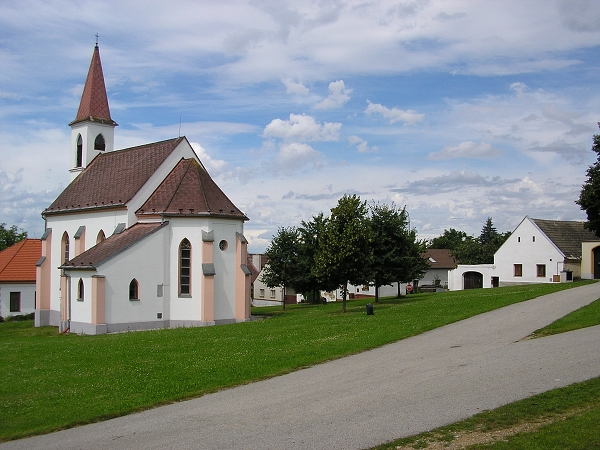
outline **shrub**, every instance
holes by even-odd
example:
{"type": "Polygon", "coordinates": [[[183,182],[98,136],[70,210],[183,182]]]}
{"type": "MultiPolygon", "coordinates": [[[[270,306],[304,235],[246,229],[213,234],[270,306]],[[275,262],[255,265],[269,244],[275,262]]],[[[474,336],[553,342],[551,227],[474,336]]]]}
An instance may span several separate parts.
{"type": "Polygon", "coordinates": [[[30,314],[26,314],[11,316],[7,316],[5,320],[7,321],[5,322],[12,322],[21,321],[34,320],[34,317],[35,313],[28,313],[30,314]]]}

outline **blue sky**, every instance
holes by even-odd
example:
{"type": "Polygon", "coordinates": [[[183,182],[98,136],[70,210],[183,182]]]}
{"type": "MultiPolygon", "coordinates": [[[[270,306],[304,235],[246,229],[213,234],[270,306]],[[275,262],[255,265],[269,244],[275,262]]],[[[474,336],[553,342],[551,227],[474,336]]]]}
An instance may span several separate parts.
{"type": "Polygon", "coordinates": [[[494,1],[225,1],[92,1],[44,0],[0,3],[0,222],[17,225],[39,238],[44,226],[40,214],[69,182],[69,121],[74,120],[97,34],[112,116],[116,120],[115,147],[122,148],[177,136],[181,128],[220,187],[250,219],[244,227],[252,252],[262,252],[279,226],[294,226],[320,212],[327,214],[343,194],[359,194],[363,200],[405,205],[421,239],[433,237],[452,227],[477,236],[489,216],[499,231],[511,231],[526,216],[545,219],[584,220],[585,215],[574,202],[595,155],[590,149],[600,121],[600,3],[594,0],[494,1]]]}

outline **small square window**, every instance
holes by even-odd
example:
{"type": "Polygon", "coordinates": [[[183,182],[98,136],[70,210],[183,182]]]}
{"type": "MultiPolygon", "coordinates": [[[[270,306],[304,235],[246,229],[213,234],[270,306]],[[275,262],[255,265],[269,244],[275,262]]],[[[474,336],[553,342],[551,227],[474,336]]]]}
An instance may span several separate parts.
{"type": "Polygon", "coordinates": [[[514,264],[514,276],[517,277],[521,277],[522,275],[522,264],[514,264]]]}
{"type": "Polygon", "coordinates": [[[275,298],[275,290],[271,290],[270,293],[270,298],[275,298]]]}
{"type": "Polygon", "coordinates": [[[260,289],[260,297],[263,298],[265,297],[265,289],[260,289]]]}
{"type": "Polygon", "coordinates": [[[537,273],[537,277],[545,277],[546,275],[546,265],[541,264],[537,264],[539,265],[536,265],[537,273]]]}

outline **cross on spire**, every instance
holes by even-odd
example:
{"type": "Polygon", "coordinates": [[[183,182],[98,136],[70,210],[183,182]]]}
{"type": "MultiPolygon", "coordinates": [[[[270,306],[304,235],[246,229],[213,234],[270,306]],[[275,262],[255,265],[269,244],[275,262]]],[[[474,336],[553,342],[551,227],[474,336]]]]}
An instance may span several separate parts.
{"type": "Polygon", "coordinates": [[[95,46],[98,47],[98,42],[99,34],[97,33],[95,34],[96,40],[95,46]]]}

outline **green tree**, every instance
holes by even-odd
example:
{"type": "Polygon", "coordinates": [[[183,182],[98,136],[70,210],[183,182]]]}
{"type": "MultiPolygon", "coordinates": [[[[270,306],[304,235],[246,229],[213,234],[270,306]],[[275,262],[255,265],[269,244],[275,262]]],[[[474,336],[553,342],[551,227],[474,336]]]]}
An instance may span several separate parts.
{"type": "Polygon", "coordinates": [[[326,219],[321,212],[317,216],[313,216],[312,220],[307,222],[303,220],[298,228],[299,237],[298,256],[298,262],[299,266],[297,272],[298,278],[295,282],[295,290],[303,294],[306,300],[316,303],[320,302],[320,291],[324,290],[328,291],[333,290],[338,286],[335,285],[331,286],[326,284],[317,278],[314,274],[315,259],[320,249],[321,236],[325,227],[326,219]]]}
{"type": "Polygon", "coordinates": [[[420,255],[420,247],[416,239],[416,233],[408,228],[407,213],[405,209],[398,209],[394,205],[390,206],[377,203],[371,206],[371,216],[370,221],[372,236],[372,247],[373,255],[372,264],[369,271],[371,281],[375,288],[375,302],[379,302],[379,287],[401,281],[410,281],[421,276],[427,269],[427,264],[420,255]]]}
{"type": "Polygon", "coordinates": [[[287,287],[293,288],[298,279],[298,272],[300,268],[298,248],[299,242],[299,234],[297,229],[293,227],[286,228],[281,226],[264,253],[268,260],[263,270],[261,277],[263,282],[271,288],[276,287],[283,287],[283,309],[285,309],[285,296],[287,287]]]}
{"type": "Polygon", "coordinates": [[[494,261],[494,255],[499,248],[511,234],[510,232],[499,234],[493,224],[492,218],[488,217],[478,238],[466,235],[462,242],[452,249],[452,255],[459,264],[492,264],[494,261]]]}
{"type": "Polygon", "coordinates": [[[440,236],[432,239],[429,243],[428,248],[435,249],[445,249],[454,250],[466,240],[468,236],[465,232],[450,228],[450,230],[445,229],[443,234],[440,236]]]}
{"type": "Polygon", "coordinates": [[[346,313],[347,283],[357,285],[369,283],[368,269],[371,265],[372,258],[371,241],[371,231],[367,215],[368,210],[365,202],[361,201],[360,197],[355,194],[351,196],[345,195],[338,201],[338,205],[331,209],[331,215],[325,224],[320,242],[320,249],[315,259],[314,274],[319,280],[327,285],[341,286],[342,290],[342,311],[346,313]]]}
{"type": "Polygon", "coordinates": [[[465,264],[469,265],[474,264],[482,264],[484,259],[482,247],[478,240],[471,236],[465,236],[467,237],[450,252],[458,264],[465,264]]]}
{"type": "MultiPolygon", "coordinates": [[[[595,232],[600,238],[600,135],[594,135],[592,149],[596,154],[597,160],[587,169],[587,178],[581,190],[579,198],[575,203],[579,205],[582,210],[586,211],[587,217],[586,227],[595,232]]],[[[600,123],[598,124],[600,128],[600,123]]]]}
{"type": "Polygon", "coordinates": [[[14,225],[7,228],[5,223],[0,223],[0,251],[1,251],[13,245],[27,237],[27,232],[21,229],[14,225]]]}
{"type": "Polygon", "coordinates": [[[489,216],[486,222],[483,227],[479,237],[479,241],[481,245],[485,245],[493,242],[499,234],[496,229],[493,225],[492,218],[489,216]]]}

